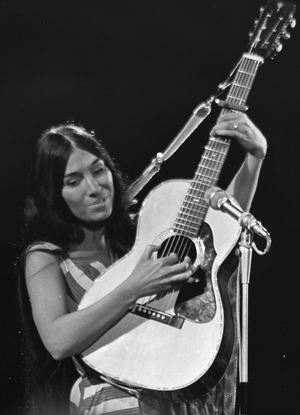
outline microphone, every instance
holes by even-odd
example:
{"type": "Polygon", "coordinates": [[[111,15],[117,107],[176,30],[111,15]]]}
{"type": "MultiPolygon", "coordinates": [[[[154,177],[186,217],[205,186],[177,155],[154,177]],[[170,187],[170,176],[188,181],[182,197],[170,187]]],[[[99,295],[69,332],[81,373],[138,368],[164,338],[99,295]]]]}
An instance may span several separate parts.
{"type": "Polygon", "coordinates": [[[207,190],[205,194],[205,201],[212,209],[216,210],[220,210],[228,214],[233,218],[237,220],[240,225],[241,226],[263,238],[268,238],[269,234],[267,230],[263,227],[261,223],[256,220],[249,212],[245,212],[239,207],[237,202],[223,190],[217,187],[214,187],[207,190]]]}

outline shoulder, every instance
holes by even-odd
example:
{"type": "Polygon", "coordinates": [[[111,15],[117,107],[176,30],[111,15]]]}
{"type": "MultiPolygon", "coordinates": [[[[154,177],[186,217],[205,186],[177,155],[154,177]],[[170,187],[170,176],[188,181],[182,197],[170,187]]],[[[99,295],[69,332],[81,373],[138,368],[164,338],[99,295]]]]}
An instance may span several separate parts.
{"type": "Polygon", "coordinates": [[[62,249],[57,245],[56,245],[49,242],[40,241],[33,243],[27,247],[26,252],[26,253],[30,253],[36,251],[49,251],[49,254],[52,250],[54,254],[54,251],[62,251],[62,249]]]}
{"type": "Polygon", "coordinates": [[[25,255],[26,261],[28,257],[42,256],[47,257],[45,256],[50,255],[52,257],[56,257],[59,259],[63,258],[66,254],[62,248],[57,245],[47,242],[39,241],[41,242],[36,242],[28,246],[26,250],[25,251],[25,255]]]}
{"type": "Polygon", "coordinates": [[[60,265],[61,259],[63,252],[58,246],[45,242],[38,242],[29,246],[26,251],[25,262],[25,274],[27,279],[35,275],[43,273],[53,272],[60,273],[60,265]]]}

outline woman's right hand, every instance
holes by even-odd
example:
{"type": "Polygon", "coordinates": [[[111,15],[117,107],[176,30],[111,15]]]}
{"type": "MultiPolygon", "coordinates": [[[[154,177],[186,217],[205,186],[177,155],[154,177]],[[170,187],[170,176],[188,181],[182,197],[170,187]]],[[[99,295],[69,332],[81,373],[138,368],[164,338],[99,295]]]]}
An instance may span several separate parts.
{"type": "Polygon", "coordinates": [[[136,299],[146,296],[155,294],[172,288],[176,285],[186,282],[191,282],[190,278],[193,272],[193,268],[189,257],[185,257],[183,261],[179,263],[178,254],[172,253],[168,256],[155,259],[152,258],[154,252],[156,252],[162,247],[158,245],[148,245],[133,271],[131,275],[127,278],[127,283],[131,285],[131,288],[136,296],[136,299]]]}

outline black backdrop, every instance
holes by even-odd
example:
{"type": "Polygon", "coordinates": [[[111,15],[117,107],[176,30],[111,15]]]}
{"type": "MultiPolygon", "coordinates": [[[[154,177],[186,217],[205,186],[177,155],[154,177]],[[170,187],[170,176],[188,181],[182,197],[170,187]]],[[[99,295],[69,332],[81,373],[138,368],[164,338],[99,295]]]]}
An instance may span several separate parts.
{"type": "MultiPolygon", "coordinates": [[[[18,250],[16,243],[20,241],[21,209],[32,152],[37,138],[46,127],[70,119],[96,131],[122,168],[132,180],[140,174],[158,151],[163,151],[188,119],[196,105],[208,98],[216,91],[217,85],[225,79],[243,52],[247,51],[248,36],[264,2],[260,0],[91,0],[87,1],[71,0],[1,1],[0,32],[1,178],[1,358],[1,414],[23,413],[18,404],[23,386],[20,376],[21,359],[16,314],[16,298],[13,273],[13,266],[18,250]]],[[[296,26],[289,41],[284,41],[283,51],[272,61],[268,59],[261,67],[249,98],[249,115],[269,139],[269,148],[252,212],[270,232],[273,244],[270,253],[264,256],[253,255],[250,288],[249,377],[251,414],[295,414],[299,385],[298,269],[297,264],[299,227],[298,223],[299,135],[299,30],[296,26]]],[[[214,107],[212,113],[139,195],[139,201],[158,182],[171,178],[192,176],[211,128],[220,111],[214,107]]],[[[242,152],[233,144],[219,184],[224,188],[243,158],[242,152]]]]}

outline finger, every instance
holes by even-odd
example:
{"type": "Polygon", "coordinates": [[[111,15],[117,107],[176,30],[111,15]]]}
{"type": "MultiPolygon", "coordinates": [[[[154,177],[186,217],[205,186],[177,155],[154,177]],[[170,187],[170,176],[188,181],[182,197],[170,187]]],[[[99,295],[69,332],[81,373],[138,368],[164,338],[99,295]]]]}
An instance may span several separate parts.
{"type": "Polygon", "coordinates": [[[171,273],[173,281],[175,281],[187,279],[192,275],[193,271],[193,269],[190,263],[191,262],[182,262],[182,263],[171,266],[169,272],[171,273]]]}
{"type": "Polygon", "coordinates": [[[172,275],[174,274],[178,274],[184,272],[190,268],[192,267],[192,262],[191,260],[187,255],[182,262],[178,262],[178,256],[175,254],[171,254],[170,256],[166,258],[166,260],[165,265],[169,265],[169,271],[172,275]]]}
{"type": "Polygon", "coordinates": [[[184,261],[185,262],[189,264],[190,266],[192,263],[192,262],[190,258],[191,257],[185,256],[184,261]]]}
{"type": "Polygon", "coordinates": [[[216,124],[211,131],[211,135],[228,136],[235,135],[236,132],[241,132],[242,123],[238,119],[234,119],[230,121],[223,121],[219,123],[216,124]]]}
{"type": "Polygon", "coordinates": [[[235,137],[239,137],[241,133],[241,132],[238,131],[238,128],[240,128],[237,124],[233,124],[232,123],[231,128],[226,128],[220,129],[222,128],[217,127],[212,130],[211,135],[216,136],[220,136],[235,137]]]}
{"type": "Polygon", "coordinates": [[[170,282],[174,285],[185,282],[190,280],[192,282],[194,281],[192,276],[193,272],[191,269],[189,269],[184,272],[177,273],[172,275],[170,282]]]}
{"type": "Polygon", "coordinates": [[[165,265],[172,265],[178,263],[178,261],[179,259],[177,254],[175,253],[170,253],[169,255],[163,258],[162,259],[165,265]]]}
{"type": "Polygon", "coordinates": [[[244,121],[248,118],[246,114],[237,111],[235,112],[231,112],[225,113],[218,118],[217,123],[231,121],[244,121]]]}
{"type": "Polygon", "coordinates": [[[144,251],[143,256],[145,258],[150,259],[154,252],[157,252],[161,247],[161,245],[149,245],[151,244],[147,245],[144,251]]]}

